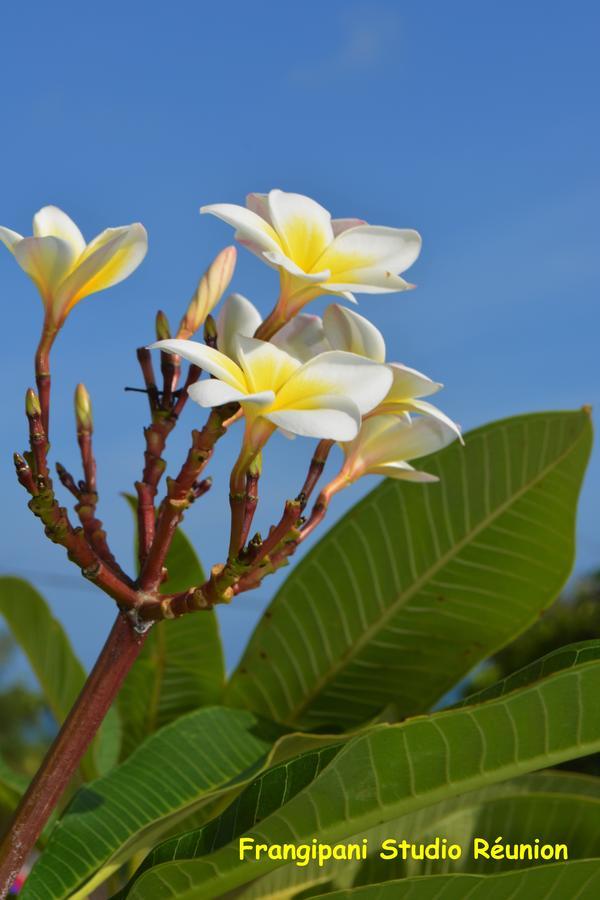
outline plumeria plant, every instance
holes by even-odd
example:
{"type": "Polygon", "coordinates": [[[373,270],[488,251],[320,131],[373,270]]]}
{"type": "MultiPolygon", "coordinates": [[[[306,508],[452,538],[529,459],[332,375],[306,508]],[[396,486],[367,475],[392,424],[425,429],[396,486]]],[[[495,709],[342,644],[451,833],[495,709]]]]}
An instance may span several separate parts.
{"type": "MultiPolygon", "coordinates": [[[[147,234],[140,224],[107,229],[88,244],[66,212],[47,206],[34,216],[32,238],[0,227],[0,238],[38,288],[46,314],[34,364],[37,390],[25,393],[30,448],[14,457],[16,473],[48,538],[66,549],[69,560],[116,604],[116,621],[87,679],[62,632],[35,589],[14,577],[0,580],[0,611],[33,664],[61,729],[28,787],[0,759],[0,801],[15,811],[0,851],[0,896],[5,896],[37,852],[40,856],[20,892],[29,898],[88,898],[101,884],[119,898],[210,897],[376,896],[439,896],[432,890],[470,872],[494,886],[506,861],[488,867],[466,850],[457,856],[379,853],[381,840],[457,846],[472,839],[526,842],[515,822],[535,821],[531,847],[560,845],[562,821],[570,821],[569,855],[552,874],[569,888],[600,883],[598,862],[600,843],[584,801],[600,802],[596,779],[535,771],[600,749],[600,641],[565,649],[457,705],[458,695],[440,702],[470,669],[526,628],[557,595],[572,563],[575,505],[591,442],[589,410],[522,416],[482,427],[463,438],[459,426],[428,400],[443,386],[403,362],[387,360],[384,335],[350,306],[356,294],[389,294],[413,288],[402,276],[418,258],[422,241],[417,231],[336,218],[307,196],[276,190],[248,196],[246,205],[218,204],[201,208],[234,227],[236,240],[279,273],[280,294],[265,318],[247,297],[227,292],[237,263],[235,246],[222,250],[203,274],[175,332],[161,310],[155,320],[156,339],[136,349],[149,409],[141,474],[129,498],[136,514],[138,570],[129,574],[113,553],[99,517],[91,399],[83,383],[75,389],[75,415],[82,479],[55,463],[59,484],[74,500],[74,518],[59,498],[50,463],[50,351],[77,302],[132,275],[147,253],[147,234]],[[369,474],[386,478],[320,540],[290,574],[259,623],[236,670],[226,679],[214,608],[260,586],[318,532],[335,495],[369,474]],[[206,576],[180,525],[187,511],[211,486],[208,468],[220,440],[230,433],[240,448],[229,481],[229,534],[206,576]],[[276,431],[311,442],[304,481],[291,486],[279,518],[263,536],[254,529],[265,446],[276,431]],[[180,469],[165,478],[164,447],[188,405],[195,427],[180,469]],[[320,317],[304,308],[322,294],[333,298],[320,317]]],[[[534,861],[519,874],[525,893],[545,877],[534,861]]]]}

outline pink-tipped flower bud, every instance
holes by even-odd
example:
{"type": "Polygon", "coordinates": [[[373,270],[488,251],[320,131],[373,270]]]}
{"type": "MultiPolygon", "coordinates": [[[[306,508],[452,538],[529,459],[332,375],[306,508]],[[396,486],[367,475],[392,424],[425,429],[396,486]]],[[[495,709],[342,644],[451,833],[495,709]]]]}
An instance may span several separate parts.
{"type": "Polygon", "coordinates": [[[166,340],[171,338],[171,332],[169,323],[166,314],[161,310],[159,310],[156,316],[155,324],[156,334],[156,340],[166,340]]]}
{"type": "Polygon", "coordinates": [[[89,393],[83,384],[78,384],[75,393],[75,411],[77,427],[78,432],[92,432],[93,428],[93,422],[91,401],[89,393]]]}
{"type": "Polygon", "coordinates": [[[237,252],[234,246],[229,246],[219,253],[199,281],[196,291],[180,324],[177,337],[187,339],[202,326],[229,286],[235,268],[237,252]]]}
{"type": "Polygon", "coordinates": [[[37,394],[30,388],[26,392],[25,404],[26,408],[26,413],[28,417],[39,416],[41,415],[41,408],[37,394]]]}

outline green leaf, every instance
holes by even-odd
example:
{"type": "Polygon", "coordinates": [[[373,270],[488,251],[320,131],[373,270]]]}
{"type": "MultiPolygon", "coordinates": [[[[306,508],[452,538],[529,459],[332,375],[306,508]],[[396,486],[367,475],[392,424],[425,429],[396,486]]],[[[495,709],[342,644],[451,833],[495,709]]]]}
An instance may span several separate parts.
{"type": "Polygon", "coordinates": [[[583,663],[600,659],[600,640],[590,640],[564,646],[557,649],[490,686],[469,696],[453,706],[469,706],[502,696],[527,685],[538,681],[558,671],[579,666],[583,663]]]}
{"type": "Polygon", "coordinates": [[[124,762],[102,778],[79,790],[52,833],[46,849],[32,871],[22,892],[22,897],[43,900],[71,897],[85,897],[133,854],[147,850],[179,820],[249,775],[270,749],[272,741],[261,735],[256,717],[249,712],[214,707],[203,709],[180,718],[149,738],[124,762]]]}
{"type": "Polygon", "coordinates": [[[517,897],[528,898],[561,898],[573,900],[597,900],[600,890],[600,859],[557,863],[496,875],[449,875],[412,878],[318,895],[313,900],[406,900],[463,900],[467,897],[472,900],[512,900],[517,897]]]}
{"type": "Polygon", "coordinates": [[[340,750],[343,744],[332,744],[324,747],[306,752],[286,762],[269,768],[244,789],[225,811],[202,827],[168,839],[156,847],[147,857],[122,895],[124,898],[133,884],[146,870],[161,863],[178,859],[186,859],[207,854],[225,845],[287,802],[318,776],[340,750]]]}
{"type": "MultiPolygon", "coordinates": [[[[469,792],[600,749],[600,706],[596,701],[600,690],[600,662],[594,661],[555,674],[539,683],[477,706],[448,710],[430,716],[413,718],[399,725],[378,726],[348,742],[316,779],[247,835],[260,843],[309,842],[315,834],[322,843],[336,843],[398,817],[469,792]]],[[[142,875],[129,895],[132,900],[167,900],[170,896],[183,900],[204,900],[220,896],[282,866],[283,861],[267,858],[239,860],[239,844],[235,841],[204,858],[162,864],[142,875]]]]}
{"type": "Polygon", "coordinates": [[[572,567],[576,502],[591,446],[591,424],[587,411],[526,415],[490,424],[467,434],[465,448],[456,443],[423,461],[420,467],[441,477],[438,485],[416,485],[387,480],[348,513],[295,568],[260,621],[227,691],[225,701],[295,727],[352,727],[369,718],[388,703],[396,703],[399,717],[426,711],[477,663],[525,629],[555,597],[572,567]]]}
{"type": "MultiPolygon", "coordinates": [[[[409,865],[373,858],[382,841],[391,836],[406,836],[413,842],[439,837],[466,845],[474,836],[491,837],[490,844],[498,834],[510,834],[510,841],[525,841],[533,835],[546,843],[568,842],[569,858],[600,857],[600,833],[597,826],[600,815],[600,779],[568,773],[546,772],[526,776],[466,794],[402,817],[365,833],[371,852],[368,862],[330,862],[323,866],[312,863],[302,867],[289,865],[253,882],[249,891],[252,898],[282,897],[337,878],[345,885],[355,883],[356,873],[362,879],[357,883],[371,883],[413,874],[409,865]]],[[[144,861],[125,890],[117,897],[125,898],[135,881],[147,870],[162,863],[199,857],[213,852],[242,834],[289,800],[318,776],[343,746],[339,744],[304,754],[284,764],[269,769],[250,784],[223,813],[201,828],[170,838],[157,846],[144,861]]],[[[477,871],[478,866],[467,854],[460,863],[449,863],[453,870],[477,871]]],[[[444,864],[412,863],[416,874],[431,874],[431,869],[444,871],[444,864]]],[[[502,867],[501,863],[484,862],[479,866],[483,871],[502,867]]]]}
{"type": "MultiPolygon", "coordinates": [[[[75,654],[69,640],[60,623],[53,616],[44,598],[26,581],[8,576],[0,578],[0,610],[14,638],[27,658],[53,715],[59,725],[63,722],[84,685],[87,676],[75,654]]],[[[118,754],[118,747],[114,745],[119,733],[118,713],[111,709],[81,767],[85,778],[91,778],[103,771],[102,766],[110,763],[118,754]]]]}
{"type": "MultiPolygon", "coordinates": [[[[161,622],[153,627],[119,694],[118,705],[124,724],[122,758],[126,757],[150,734],[179,717],[201,707],[221,703],[225,677],[225,667],[217,617],[212,610],[174,620],[161,622]]],[[[176,592],[204,581],[204,573],[190,541],[179,528],[175,534],[166,562],[170,577],[161,590],[168,592],[176,592]]],[[[130,506],[135,510],[136,500],[127,495],[130,506]]]]}
{"type": "MultiPolygon", "coordinates": [[[[360,842],[364,836],[368,841],[369,857],[365,862],[350,860],[329,861],[320,867],[316,861],[300,867],[292,863],[255,880],[235,894],[239,900],[273,900],[299,896],[299,892],[311,888],[313,894],[326,885],[331,889],[377,883],[411,875],[480,870],[485,875],[509,866],[523,867],[523,862],[474,860],[468,850],[474,837],[484,837],[492,843],[499,834],[512,842],[528,842],[538,836],[542,843],[567,843],[569,859],[599,857],[600,853],[600,835],[597,825],[600,812],[600,779],[551,771],[526,776],[466,794],[412,813],[350,838],[351,842],[360,842]],[[404,838],[414,843],[428,843],[438,837],[460,845],[464,852],[460,861],[444,862],[385,860],[379,858],[379,850],[383,841],[391,837],[397,840],[404,838]]],[[[168,861],[167,851],[171,846],[175,859],[201,855],[198,850],[192,853],[191,835],[183,835],[180,848],[173,842],[166,842],[158,848],[165,856],[153,862],[168,861]]],[[[217,821],[209,827],[217,829],[217,821]]]]}
{"type": "Polygon", "coordinates": [[[495,860],[475,857],[472,851],[474,838],[484,838],[491,846],[500,834],[510,844],[529,843],[539,839],[540,844],[567,844],[569,859],[600,858],[600,778],[562,772],[546,771],[495,785],[419,811],[369,832],[370,858],[360,868],[352,884],[370,884],[401,877],[461,872],[477,872],[489,874],[514,868],[523,868],[523,860],[495,860]],[[391,837],[426,844],[437,839],[461,846],[463,854],[460,860],[385,860],[378,857],[382,841],[391,837]]]}
{"type": "Polygon", "coordinates": [[[10,810],[14,809],[18,803],[21,796],[27,788],[29,780],[26,776],[17,773],[8,765],[4,759],[0,756],[0,805],[10,810]]]}

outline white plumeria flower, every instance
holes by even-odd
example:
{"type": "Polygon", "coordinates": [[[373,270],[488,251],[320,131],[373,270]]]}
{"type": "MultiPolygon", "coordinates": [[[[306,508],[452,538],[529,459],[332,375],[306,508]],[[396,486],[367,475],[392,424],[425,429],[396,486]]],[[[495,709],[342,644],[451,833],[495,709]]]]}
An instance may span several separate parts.
{"type": "Polygon", "coordinates": [[[36,213],[33,219],[33,237],[25,237],[5,227],[0,227],[0,239],[14,255],[21,268],[32,278],[38,289],[45,307],[48,327],[58,328],[75,304],[85,297],[122,281],[138,267],[147,252],[147,232],[140,223],[114,228],[108,228],[87,244],[77,226],[66,213],[54,206],[46,206],[36,213]]]}
{"type": "Polygon", "coordinates": [[[304,363],[268,342],[238,335],[234,360],[220,351],[197,342],[174,339],[157,342],[150,346],[181,356],[213,375],[213,379],[197,382],[188,389],[190,398],[203,407],[214,407],[233,402],[239,402],[246,420],[246,443],[256,450],[260,449],[277,426],[296,435],[337,440],[351,440],[358,434],[362,416],[375,407],[388,392],[392,378],[389,369],[357,355],[336,351],[323,353],[304,363]]]}
{"type": "MultiPolygon", "coordinates": [[[[365,357],[379,363],[385,363],[386,349],[383,335],[372,323],[354,311],[333,303],[326,309],[322,319],[318,316],[302,313],[296,316],[274,335],[271,342],[284,351],[302,362],[306,362],[318,354],[333,350],[349,352],[365,357]]],[[[453,431],[462,442],[460,427],[434,405],[422,399],[439,391],[443,386],[417,370],[397,363],[387,364],[393,376],[389,392],[379,405],[366,415],[388,414],[407,418],[411,412],[436,418],[453,431]]],[[[252,336],[260,326],[261,316],[250,300],[238,294],[232,294],[226,299],[219,316],[217,326],[218,348],[237,362],[237,339],[239,335],[252,336]]]]}
{"type": "Polygon", "coordinates": [[[271,338],[274,343],[299,358],[308,359],[315,348],[317,352],[333,349],[355,353],[380,363],[384,363],[386,354],[385,342],[381,333],[372,323],[358,313],[332,303],[325,311],[322,319],[318,316],[302,313],[296,316],[271,338]]]}
{"type": "Polygon", "coordinates": [[[457,438],[456,428],[428,415],[413,419],[393,415],[372,415],[364,421],[358,436],[351,442],[341,443],[346,458],[339,477],[340,486],[345,482],[350,483],[367,474],[383,475],[392,478],[417,482],[434,482],[439,480],[436,476],[414,469],[409,462],[442,449],[457,438]]]}
{"type": "Polygon", "coordinates": [[[249,194],[246,207],[233,204],[215,204],[202,207],[201,212],[215,215],[235,228],[235,236],[242,244],[281,273],[281,293],[276,310],[263,325],[263,337],[270,337],[309,301],[324,293],[339,294],[354,302],[352,291],[367,293],[385,293],[405,290],[413,286],[399,276],[417,260],[421,247],[421,237],[415,230],[370,225],[359,219],[332,219],[330,213],[314,200],[301,194],[273,190],[266,194],[249,194]]]}
{"type": "Polygon", "coordinates": [[[237,342],[238,336],[253,337],[262,321],[262,317],[254,305],[244,295],[237,293],[232,293],[227,297],[220,310],[216,320],[217,338],[217,349],[237,362],[237,342]]]}
{"type": "MultiPolygon", "coordinates": [[[[326,349],[345,350],[368,358],[379,363],[385,362],[386,352],[385,341],[380,331],[369,321],[352,310],[333,304],[326,309],[322,320],[315,316],[300,314],[280,330],[273,338],[274,343],[301,359],[303,350],[310,359],[310,346],[319,346],[321,352],[326,349]]],[[[398,363],[389,363],[393,378],[390,390],[382,402],[369,415],[389,414],[406,417],[410,412],[430,416],[437,419],[455,431],[457,437],[462,441],[460,428],[437,407],[421,398],[437,393],[443,386],[417,370],[398,363]]]]}

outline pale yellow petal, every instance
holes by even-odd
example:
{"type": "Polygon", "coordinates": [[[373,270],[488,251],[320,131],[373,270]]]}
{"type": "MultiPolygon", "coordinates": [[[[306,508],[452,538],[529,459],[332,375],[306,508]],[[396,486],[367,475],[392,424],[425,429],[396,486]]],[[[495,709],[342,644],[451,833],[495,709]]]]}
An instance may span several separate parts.
{"type": "Polygon", "coordinates": [[[33,219],[33,234],[40,237],[51,236],[59,238],[64,241],[71,247],[73,259],[77,258],[85,251],[86,243],[80,230],[73,220],[63,211],[55,206],[50,205],[42,208],[35,215],[33,219]]]}
{"type": "MultiPolygon", "coordinates": [[[[303,195],[273,189],[268,196],[270,219],[280,239],[285,255],[305,272],[311,272],[313,265],[334,239],[330,213],[315,201],[303,195]]],[[[320,266],[319,270],[327,269],[329,266],[320,266]]]]}
{"type": "Polygon", "coordinates": [[[196,341],[181,339],[169,339],[152,343],[148,349],[159,349],[165,352],[180,356],[241,392],[246,395],[250,389],[243,371],[238,365],[227,356],[218,350],[196,341]]]}
{"type": "Polygon", "coordinates": [[[147,252],[147,234],[145,229],[139,222],[132,225],[107,229],[103,232],[88,245],[73,270],[61,285],[60,294],[56,302],[64,312],[68,312],[71,307],[84,297],[119,283],[131,274],[140,264],[147,252]]]}
{"type": "Polygon", "coordinates": [[[13,246],[13,252],[22,269],[30,276],[35,283],[47,306],[54,303],[54,299],[64,276],[69,270],[72,260],[72,247],[61,239],[56,237],[48,236],[46,237],[32,237],[24,238],[13,246]]]}
{"type": "Polygon", "coordinates": [[[245,375],[249,391],[258,392],[271,390],[277,392],[289,379],[300,366],[300,361],[268,342],[246,337],[239,335],[237,346],[237,357],[245,375]]]}

